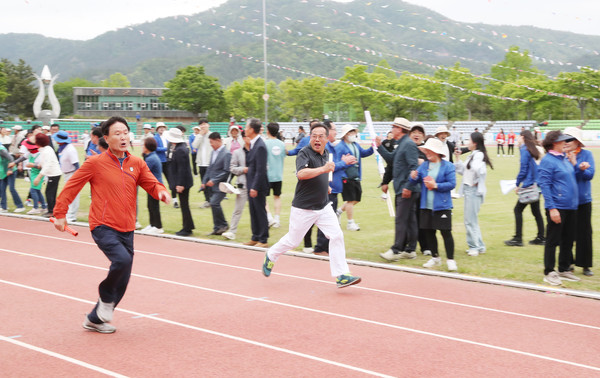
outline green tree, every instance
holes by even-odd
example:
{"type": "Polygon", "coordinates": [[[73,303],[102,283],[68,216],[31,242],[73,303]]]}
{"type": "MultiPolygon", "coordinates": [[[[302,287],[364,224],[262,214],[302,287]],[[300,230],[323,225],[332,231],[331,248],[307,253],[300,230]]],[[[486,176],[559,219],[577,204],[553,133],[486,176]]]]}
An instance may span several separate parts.
{"type": "Polygon", "coordinates": [[[521,99],[526,100],[526,102],[518,100],[513,103],[510,108],[516,111],[507,119],[525,119],[529,120],[534,119],[534,114],[540,110],[546,102],[556,101],[556,97],[553,97],[547,94],[552,91],[552,83],[543,76],[526,77],[516,80],[513,85],[508,84],[504,85],[500,95],[504,97],[509,97],[515,99],[521,99]],[[534,88],[539,90],[527,89],[534,88]]]}
{"type": "Polygon", "coordinates": [[[584,67],[578,72],[563,72],[559,74],[557,84],[557,90],[561,93],[573,96],[575,96],[574,100],[580,112],[580,119],[586,119],[586,109],[588,105],[594,101],[593,98],[600,98],[600,92],[597,87],[600,86],[600,72],[584,67]]]}
{"type": "Polygon", "coordinates": [[[9,95],[5,98],[3,106],[6,112],[10,114],[26,117],[33,117],[33,110],[32,106],[37,94],[37,90],[32,83],[35,79],[32,68],[24,62],[21,58],[17,65],[4,58],[2,62],[6,76],[6,91],[9,95]]]}
{"type": "Polygon", "coordinates": [[[121,73],[117,72],[109,76],[108,80],[103,80],[100,82],[100,86],[103,87],[126,88],[131,87],[131,86],[130,82],[126,76],[121,73]]]}
{"type": "MultiPolygon", "coordinates": [[[[233,82],[225,91],[224,95],[232,115],[237,119],[254,117],[264,119],[264,102],[263,98],[264,90],[264,78],[259,78],[249,77],[241,82],[233,82]]],[[[270,96],[268,104],[269,120],[278,120],[281,115],[281,96],[274,81],[270,81],[267,86],[267,92],[270,96]]]]}
{"type": "Polygon", "coordinates": [[[163,92],[162,101],[169,103],[171,108],[184,110],[199,114],[209,111],[213,109],[218,109],[224,107],[224,100],[223,91],[216,78],[209,76],[205,74],[204,67],[198,65],[196,66],[190,66],[177,70],[176,75],[173,79],[165,83],[167,90],[163,92]]]}
{"type": "Polygon", "coordinates": [[[326,88],[326,80],[322,78],[315,77],[304,79],[300,81],[289,78],[279,84],[279,88],[281,92],[282,108],[283,116],[288,119],[295,117],[301,119],[321,118],[323,111],[323,104],[325,100],[326,88]]]}
{"type": "Polygon", "coordinates": [[[462,120],[466,119],[471,120],[475,111],[481,106],[481,101],[478,101],[478,95],[473,93],[473,91],[481,91],[482,85],[478,81],[476,77],[472,75],[469,69],[461,66],[458,61],[452,68],[437,70],[433,77],[437,80],[448,83],[454,86],[442,85],[445,96],[445,104],[444,109],[447,120],[462,120]]]}
{"type": "Polygon", "coordinates": [[[377,86],[375,82],[376,78],[384,75],[375,73],[376,77],[367,72],[367,66],[361,65],[355,65],[351,67],[345,67],[345,73],[340,80],[343,82],[347,82],[342,91],[342,98],[343,102],[353,104],[363,111],[368,110],[382,100],[382,96],[378,96],[377,92],[371,90],[371,89],[376,89],[377,86]]]}
{"type": "Polygon", "coordinates": [[[61,106],[61,116],[74,115],[73,100],[73,87],[97,87],[101,85],[82,78],[73,78],[71,80],[55,84],[54,89],[56,95],[59,102],[61,106]]]}
{"type": "MultiPolygon", "coordinates": [[[[406,73],[393,82],[391,87],[390,92],[416,99],[442,102],[444,99],[444,93],[442,85],[431,82],[431,77],[427,75],[413,75],[406,73]]],[[[392,97],[388,103],[391,113],[395,117],[404,117],[412,121],[421,120],[435,120],[435,114],[439,109],[439,104],[422,101],[404,99],[400,97],[392,97]]]]}
{"type": "Polygon", "coordinates": [[[5,71],[5,66],[4,62],[0,62],[0,104],[4,102],[4,101],[8,95],[7,88],[7,75],[5,71]]]}

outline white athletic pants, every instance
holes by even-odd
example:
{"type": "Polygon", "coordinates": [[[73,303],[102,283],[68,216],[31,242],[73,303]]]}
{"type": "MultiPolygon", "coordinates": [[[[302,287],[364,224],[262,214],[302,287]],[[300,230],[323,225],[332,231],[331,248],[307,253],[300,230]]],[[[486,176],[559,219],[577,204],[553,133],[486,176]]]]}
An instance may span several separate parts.
{"type": "MultiPolygon", "coordinates": [[[[74,220],[77,218],[77,214],[80,204],[80,195],[79,192],[73,201],[69,206],[66,218],[69,221],[74,220]]],[[[64,173],[65,183],[72,177],[75,172],[74,170],[73,172],[68,173],[64,173]]]]}
{"type": "Polygon", "coordinates": [[[284,253],[295,248],[300,244],[309,228],[314,224],[320,229],[329,240],[329,254],[331,274],[334,277],[348,273],[349,269],[346,261],[346,257],[343,232],[331,204],[329,204],[320,210],[307,210],[291,207],[288,233],[267,251],[269,259],[275,262],[284,253]]]}

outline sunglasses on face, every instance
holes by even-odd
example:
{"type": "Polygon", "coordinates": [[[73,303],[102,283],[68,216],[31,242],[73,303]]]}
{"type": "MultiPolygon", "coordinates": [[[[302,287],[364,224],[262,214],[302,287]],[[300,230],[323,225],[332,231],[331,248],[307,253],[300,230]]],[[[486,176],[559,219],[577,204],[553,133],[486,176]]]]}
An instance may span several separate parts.
{"type": "Polygon", "coordinates": [[[568,142],[572,142],[576,140],[575,138],[568,138],[570,139],[566,139],[565,142],[570,143],[568,142]]]}

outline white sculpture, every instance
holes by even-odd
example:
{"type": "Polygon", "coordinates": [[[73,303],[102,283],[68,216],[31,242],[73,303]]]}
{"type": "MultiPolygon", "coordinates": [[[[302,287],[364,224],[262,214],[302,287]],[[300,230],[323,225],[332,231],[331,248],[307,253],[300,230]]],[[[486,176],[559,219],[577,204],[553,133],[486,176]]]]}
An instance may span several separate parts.
{"type": "Polygon", "coordinates": [[[33,107],[34,116],[45,124],[49,124],[50,118],[58,118],[60,114],[60,104],[54,92],[53,86],[59,75],[57,74],[53,78],[47,65],[45,65],[40,76],[34,73],[34,75],[38,81],[39,87],[38,94],[34,102],[33,107]],[[49,87],[47,91],[52,110],[42,110],[42,105],[46,96],[46,86],[49,87]]]}

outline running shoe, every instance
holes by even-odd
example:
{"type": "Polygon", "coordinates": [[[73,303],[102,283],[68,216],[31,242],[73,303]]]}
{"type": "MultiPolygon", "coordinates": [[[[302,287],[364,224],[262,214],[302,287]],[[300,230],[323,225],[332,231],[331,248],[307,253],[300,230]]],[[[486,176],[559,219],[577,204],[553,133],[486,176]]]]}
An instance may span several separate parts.
{"type": "Polygon", "coordinates": [[[352,276],[351,273],[346,273],[348,274],[343,274],[337,277],[336,278],[336,283],[338,288],[341,288],[356,284],[357,284],[361,281],[361,277],[356,276],[352,276]]]}
{"type": "Polygon", "coordinates": [[[101,333],[113,333],[116,331],[116,327],[106,323],[104,323],[98,324],[90,322],[86,314],[85,320],[82,325],[85,329],[101,333]]]}
{"type": "Polygon", "coordinates": [[[274,265],[274,262],[269,259],[267,253],[265,253],[265,257],[264,262],[262,268],[263,275],[266,277],[269,277],[271,273],[271,271],[274,265]]]}

